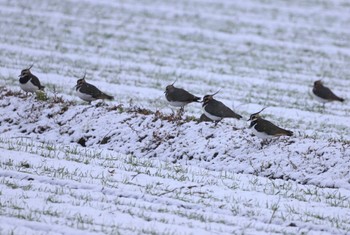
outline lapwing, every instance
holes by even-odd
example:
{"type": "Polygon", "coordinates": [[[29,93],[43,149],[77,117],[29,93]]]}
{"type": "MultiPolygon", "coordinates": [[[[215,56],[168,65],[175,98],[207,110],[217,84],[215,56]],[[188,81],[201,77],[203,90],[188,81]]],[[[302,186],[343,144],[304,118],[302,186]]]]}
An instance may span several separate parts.
{"type": "Polygon", "coordinates": [[[19,76],[19,81],[21,89],[27,93],[28,92],[33,93],[39,90],[44,90],[44,86],[42,86],[39,80],[36,76],[32,74],[30,70],[33,66],[32,64],[30,67],[22,70],[20,75],[19,76]]]}
{"type": "Polygon", "coordinates": [[[167,86],[165,92],[165,96],[170,105],[176,107],[180,107],[180,114],[183,110],[185,105],[186,105],[193,102],[200,102],[200,97],[198,97],[181,88],[178,88],[173,85],[176,81],[170,85],[167,86]]]}
{"type": "Polygon", "coordinates": [[[86,74],[83,75],[85,76],[81,79],[78,79],[75,87],[78,97],[85,101],[89,102],[94,101],[98,99],[104,99],[113,100],[113,96],[108,95],[99,90],[98,88],[93,85],[86,82],[85,78],[86,74]]]}
{"type": "Polygon", "coordinates": [[[202,106],[205,116],[209,118],[217,123],[224,118],[232,118],[241,119],[242,117],[241,115],[237,114],[228,107],[221,102],[215,99],[214,98],[213,96],[217,94],[220,91],[217,91],[217,92],[211,95],[205,95],[203,98],[202,102],[203,102],[202,106]]]}
{"type": "Polygon", "coordinates": [[[268,121],[264,119],[259,115],[265,108],[262,109],[262,110],[256,113],[250,115],[250,118],[247,120],[251,122],[249,128],[251,128],[254,135],[262,139],[265,141],[272,138],[282,136],[292,136],[294,132],[287,130],[283,129],[268,121]]]}
{"type": "Polygon", "coordinates": [[[337,101],[343,102],[344,100],[344,99],[339,97],[332,92],[329,88],[324,86],[321,80],[318,80],[314,82],[314,86],[313,87],[312,92],[315,97],[319,102],[323,103],[323,107],[324,106],[326,102],[337,101]]]}

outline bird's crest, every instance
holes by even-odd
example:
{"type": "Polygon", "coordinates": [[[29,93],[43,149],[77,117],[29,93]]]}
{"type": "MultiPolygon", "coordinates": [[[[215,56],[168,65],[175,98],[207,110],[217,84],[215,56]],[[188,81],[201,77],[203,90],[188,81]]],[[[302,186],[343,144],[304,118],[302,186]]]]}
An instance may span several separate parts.
{"type": "Polygon", "coordinates": [[[249,121],[253,121],[259,118],[261,116],[259,114],[268,107],[265,107],[258,112],[251,114],[249,119],[247,120],[249,121]]]}

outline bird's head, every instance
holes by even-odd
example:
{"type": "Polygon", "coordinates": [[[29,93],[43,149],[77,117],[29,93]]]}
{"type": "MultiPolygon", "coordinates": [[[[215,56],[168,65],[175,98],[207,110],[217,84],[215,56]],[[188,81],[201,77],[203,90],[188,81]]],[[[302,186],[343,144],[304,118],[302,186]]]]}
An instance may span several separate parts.
{"type": "Polygon", "coordinates": [[[83,84],[83,83],[87,83],[86,82],[84,78],[80,79],[78,79],[77,82],[77,86],[79,86],[83,84]]]}
{"type": "Polygon", "coordinates": [[[29,75],[31,75],[31,71],[30,70],[33,66],[32,64],[30,67],[22,70],[20,75],[19,76],[20,78],[25,77],[29,75]]]}
{"type": "Polygon", "coordinates": [[[323,86],[323,84],[322,80],[318,80],[314,82],[314,87],[319,87],[323,86]]]}
{"type": "Polygon", "coordinates": [[[168,94],[170,91],[171,93],[174,89],[175,88],[174,85],[177,80],[177,78],[173,83],[167,86],[166,87],[165,92],[163,93],[168,94]]]}
{"type": "Polygon", "coordinates": [[[267,108],[265,106],[263,109],[256,113],[251,114],[249,119],[246,121],[250,121],[253,122],[259,119],[260,117],[261,119],[260,113],[265,109],[267,108]]]}
{"type": "Polygon", "coordinates": [[[85,82],[86,84],[85,75],[86,77],[86,72],[83,77],[83,78],[77,80],[77,84],[76,84],[75,88],[81,87],[81,84],[82,86],[85,82]]]}
{"type": "Polygon", "coordinates": [[[218,91],[213,94],[207,95],[204,96],[202,100],[203,104],[204,105],[208,104],[210,101],[214,99],[214,95],[215,95],[221,90],[219,89],[218,91]]]}
{"type": "Polygon", "coordinates": [[[168,85],[165,90],[165,92],[166,94],[174,90],[174,86],[172,85],[168,85]]]}

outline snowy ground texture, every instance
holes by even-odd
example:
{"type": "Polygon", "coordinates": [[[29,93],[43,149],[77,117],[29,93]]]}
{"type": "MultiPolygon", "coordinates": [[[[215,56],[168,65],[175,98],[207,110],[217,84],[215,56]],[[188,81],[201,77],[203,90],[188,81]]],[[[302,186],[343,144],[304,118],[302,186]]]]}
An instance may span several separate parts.
{"type": "Polygon", "coordinates": [[[16,1],[0,0],[0,234],[350,234],[350,27],[350,3],[346,0],[274,1],[252,0],[244,1],[204,0],[134,1],[50,0],[16,1]],[[176,86],[183,87],[200,96],[222,90],[215,96],[243,116],[243,121],[225,120],[218,124],[196,122],[202,112],[200,104],[187,105],[182,121],[174,119],[173,110],[165,103],[164,88],[177,79],[176,86]],[[262,147],[259,139],[251,135],[245,121],[249,115],[267,106],[263,114],[266,119],[294,132],[294,137],[277,139],[262,147]],[[93,102],[90,106],[77,98],[72,88],[85,71],[87,80],[115,98],[113,102],[93,102]],[[48,101],[41,101],[20,91],[18,81],[20,71],[34,63],[32,72],[39,77],[47,92],[48,101]],[[324,109],[310,94],[313,82],[320,79],[344,99],[345,103],[328,103],[324,109]]]}

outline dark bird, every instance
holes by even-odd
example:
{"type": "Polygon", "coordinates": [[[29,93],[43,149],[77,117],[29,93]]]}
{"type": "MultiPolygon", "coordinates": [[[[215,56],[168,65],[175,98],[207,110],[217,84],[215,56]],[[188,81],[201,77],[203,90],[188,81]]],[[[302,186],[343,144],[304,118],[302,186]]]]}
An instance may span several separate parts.
{"type": "Polygon", "coordinates": [[[344,102],[344,99],[339,97],[332,92],[329,88],[324,86],[321,80],[318,80],[314,82],[314,85],[312,91],[316,99],[320,102],[324,104],[327,102],[336,101],[344,102]]]}
{"type": "Polygon", "coordinates": [[[85,76],[81,79],[78,79],[75,87],[78,97],[85,101],[89,102],[94,101],[98,99],[104,99],[113,100],[113,96],[108,95],[99,90],[98,88],[93,85],[86,82],[85,78],[86,74],[83,75],[85,76]]]}
{"type": "Polygon", "coordinates": [[[262,112],[265,108],[260,111],[251,115],[248,121],[251,121],[249,128],[252,128],[252,131],[254,135],[265,140],[270,139],[274,137],[285,136],[292,136],[294,132],[287,130],[283,129],[264,119],[259,116],[260,112],[262,112]]]}
{"type": "Polygon", "coordinates": [[[19,81],[21,89],[26,92],[30,92],[33,93],[39,90],[44,90],[44,86],[42,86],[39,80],[36,76],[32,74],[30,70],[33,66],[32,64],[29,68],[25,69],[22,70],[20,75],[19,76],[19,81]]]}
{"type": "Polygon", "coordinates": [[[219,92],[219,91],[211,95],[205,95],[203,98],[203,103],[202,105],[205,116],[216,122],[218,122],[224,118],[232,118],[241,119],[242,117],[241,115],[237,114],[221,102],[213,98],[213,96],[219,92]]]}
{"type": "Polygon", "coordinates": [[[178,88],[174,87],[174,84],[176,81],[170,85],[167,86],[165,92],[165,96],[170,105],[174,106],[175,107],[181,107],[181,110],[183,110],[184,106],[190,103],[195,102],[199,102],[200,99],[201,98],[196,96],[181,88],[178,88]]]}

